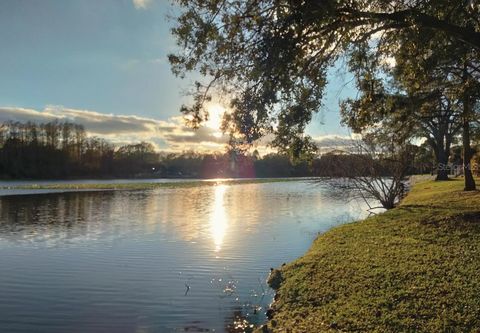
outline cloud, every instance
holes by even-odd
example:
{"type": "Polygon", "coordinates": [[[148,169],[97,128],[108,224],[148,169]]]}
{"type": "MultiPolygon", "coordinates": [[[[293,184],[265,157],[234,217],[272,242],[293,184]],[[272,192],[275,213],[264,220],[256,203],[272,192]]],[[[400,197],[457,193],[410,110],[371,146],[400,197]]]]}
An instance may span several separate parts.
{"type": "Polygon", "coordinates": [[[84,126],[89,136],[100,136],[118,145],[142,141],[150,141],[159,149],[170,151],[194,150],[199,151],[223,151],[228,137],[220,134],[217,130],[206,127],[194,130],[184,125],[183,117],[172,117],[166,121],[130,115],[126,116],[122,115],[106,114],[88,110],[82,110],[50,105],[41,110],[13,107],[0,107],[0,122],[13,121],[25,122],[30,121],[38,123],[43,123],[56,120],[73,122],[84,126]]]}
{"type": "Polygon", "coordinates": [[[47,122],[52,121],[56,119],[53,115],[46,113],[41,113],[38,111],[33,109],[12,107],[0,107],[0,122],[12,121],[27,122],[25,121],[40,122],[47,122]]]}
{"type": "MultiPolygon", "coordinates": [[[[190,150],[201,152],[224,151],[225,145],[228,141],[228,136],[223,135],[213,128],[201,127],[197,130],[187,127],[181,116],[172,117],[167,120],[160,120],[132,115],[120,115],[99,113],[95,111],[75,109],[58,106],[48,105],[42,110],[14,107],[0,107],[0,123],[10,121],[43,123],[56,120],[73,122],[84,126],[89,136],[97,136],[102,137],[117,145],[121,145],[143,141],[151,142],[159,150],[174,152],[178,152],[190,150]]],[[[357,140],[356,136],[324,135],[313,138],[322,154],[336,149],[351,150],[357,140]]],[[[267,146],[273,137],[269,136],[259,141],[253,149],[257,149],[262,155],[274,151],[267,146]]]]}
{"type": "Polygon", "coordinates": [[[133,0],[133,5],[134,5],[136,9],[147,9],[147,7],[151,4],[151,0],[133,0]]]}
{"type": "Polygon", "coordinates": [[[355,143],[358,139],[354,136],[342,136],[332,134],[334,135],[326,135],[315,137],[314,136],[314,140],[318,147],[321,153],[326,153],[330,151],[339,149],[340,150],[350,150],[354,147],[355,143]]]}

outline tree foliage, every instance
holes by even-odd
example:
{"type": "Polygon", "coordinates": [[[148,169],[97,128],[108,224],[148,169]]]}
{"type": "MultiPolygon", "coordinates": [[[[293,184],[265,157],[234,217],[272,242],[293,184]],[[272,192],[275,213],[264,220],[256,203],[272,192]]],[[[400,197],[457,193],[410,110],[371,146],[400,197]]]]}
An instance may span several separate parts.
{"type": "Polygon", "coordinates": [[[412,43],[418,42],[425,33],[443,38],[452,43],[478,52],[480,45],[478,6],[476,2],[437,0],[403,0],[399,1],[375,0],[320,0],[308,1],[273,0],[175,0],[181,9],[173,33],[181,50],[176,54],[170,55],[173,72],[182,77],[192,71],[197,71],[205,77],[205,83],[197,82],[193,92],[194,104],[181,108],[195,127],[209,117],[203,106],[215,95],[228,96],[232,111],[225,121],[225,129],[234,133],[241,142],[248,144],[269,133],[275,134],[274,145],[298,158],[302,151],[315,151],[311,139],[303,133],[314,112],[319,111],[326,81],[326,70],[341,56],[349,53],[351,49],[376,41],[376,53],[379,58],[390,56],[400,51],[397,39],[399,32],[412,43]]]}
{"type": "Polygon", "coordinates": [[[360,96],[356,99],[347,99],[341,103],[341,109],[342,121],[357,133],[364,133],[383,131],[393,132],[403,140],[410,139],[426,140],[435,153],[437,161],[437,180],[443,180],[449,179],[445,166],[448,162],[451,147],[460,131],[461,127],[461,109],[451,93],[452,82],[448,75],[435,68],[430,68],[419,61],[413,63],[398,56],[394,59],[395,67],[384,63],[365,48],[361,48],[352,53],[350,60],[350,66],[355,75],[360,96]]]}
{"type": "Polygon", "coordinates": [[[471,172],[470,161],[474,152],[471,146],[470,133],[478,124],[479,113],[475,112],[475,108],[479,101],[480,85],[479,54],[477,50],[458,41],[449,41],[443,33],[428,32],[415,37],[410,31],[400,31],[396,37],[396,41],[387,45],[372,45],[356,48],[351,52],[350,67],[354,72],[361,95],[358,99],[345,101],[342,106],[343,121],[358,132],[371,128],[385,127],[392,131],[402,131],[412,137],[426,139],[434,151],[437,159],[437,179],[444,180],[448,178],[445,166],[448,160],[451,146],[461,132],[462,136],[465,183],[465,189],[471,190],[476,188],[471,172]],[[389,48],[395,65],[386,65],[375,51],[381,48],[389,48]]]}

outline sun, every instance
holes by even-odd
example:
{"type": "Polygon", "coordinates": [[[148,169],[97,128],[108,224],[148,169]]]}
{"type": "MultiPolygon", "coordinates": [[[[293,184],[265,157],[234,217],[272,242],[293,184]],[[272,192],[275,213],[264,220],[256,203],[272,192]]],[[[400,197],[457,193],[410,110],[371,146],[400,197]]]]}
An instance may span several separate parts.
{"type": "Polygon", "coordinates": [[[209,115],[209,117],[208,121],[206,121],[205,125],[210,128],[215,130],[220,131],[220,130],[222,123],[223,117],[226,111],[224,107],[218,104],[212,104],[207,107],[207,108],[209,115]]]}

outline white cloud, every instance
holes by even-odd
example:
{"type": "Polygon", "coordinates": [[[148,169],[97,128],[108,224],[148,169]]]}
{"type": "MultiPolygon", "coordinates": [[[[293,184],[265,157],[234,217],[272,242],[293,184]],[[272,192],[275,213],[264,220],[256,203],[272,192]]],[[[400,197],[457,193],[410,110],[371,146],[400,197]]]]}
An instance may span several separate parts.
{"type": "MultiPolygon", "coordinates": [[[[0,123],[10,121],[43,123],[56,120],[73,122],[84,126],[89,136],[97,136],[102,137],[117,145],[146,141],[153,144],[160,150],[175,152],[190,150],[199,152],[224,151],[225,145],[228,141],[228,136],[219,134],[217,130],[207,127],[202,127],[197,130],[187,127],[181,116],[172,117],[167,120],[160,120],[132,115],[120,115],[99,113],[95,111],[75,109],[58,106],[48,105],[42,110],[14,107],[0,107],[0,123]]],[[[350,136],[330,135],[313,137],[322,154],[336,149],[347,150],[351,149],[358,138],[354,135],[350,136]]],[[[256,149],[263,155],[274,151],[267,146],[272,139],[271,135],[262,139],[251,149],[256,149]]]]}
{"type": "Polygon", "coordinates": [[[343,150],[350,151],[354,146],[356,141],[359,139],[357,135],[347,136],[342,136],[333,134],[331,135],[326,135],[315,137],[314,136],[314,140],[318,147],[321,153],[325,153],[329,152],[333,150],[343,150]]]}
{"type": "Polygon", "coordinates": [[[145,9],[151,4],[151,0],[133,0],[133,5],[134,5],[136,9],[145,9]]]}
{"type": "Polygon", "coordinates": [[[193,150],[198,151],[223,151],[225,144],[228,140],[228,136],[220,135],[214,128],[202,127],[196,131],[185,125],[182,117],[172,117],[166,121],[132,115],[127,116],[101,113],[93,111],[67,108],[60,106],[47,106],[42,110],[13,107],[0,107],[0,122],[13,121],[25,122],[30,121],[38,123],[43,123],[56,120],[73,122],[84,126],[89,136],[100,136],[118,145],[142,141],[152,142],[159,149],[173,151],[193,150]]]}

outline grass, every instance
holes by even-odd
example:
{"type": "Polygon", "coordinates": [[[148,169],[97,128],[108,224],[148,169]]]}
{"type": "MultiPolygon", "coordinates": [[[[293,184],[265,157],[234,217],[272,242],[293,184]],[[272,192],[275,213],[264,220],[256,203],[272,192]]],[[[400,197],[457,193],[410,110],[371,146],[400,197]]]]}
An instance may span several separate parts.
{"type": "Polygon", "coordinates": [[[398,208],[362,221],[337,227],[318,237],[308,252],[297,260],[280,268],[282,282],[278,290],[274,306],[274,318],[268,324],[269,331],[280,332],[480,332],[480,192],[464,193],[461,179],[445,182],[424,182],[416,185],[398,208]]]}
{"type": "Polygon", "coordinates": [[[161,188],[185,188],[203,186],[212,186],[220,183],[225,185],[248,184],[270,183],[277,182],[284,182],[304,180],[306,178],[259,178],[257,179],[230,179],[224,180],[220,179],[216,180],[201,180],[189,181],[156,183],[150,182],[114,183],[67,183],[45,184],[36,184],[4,186],[0,186],[0,190],[145,190],[161,188]]]}

